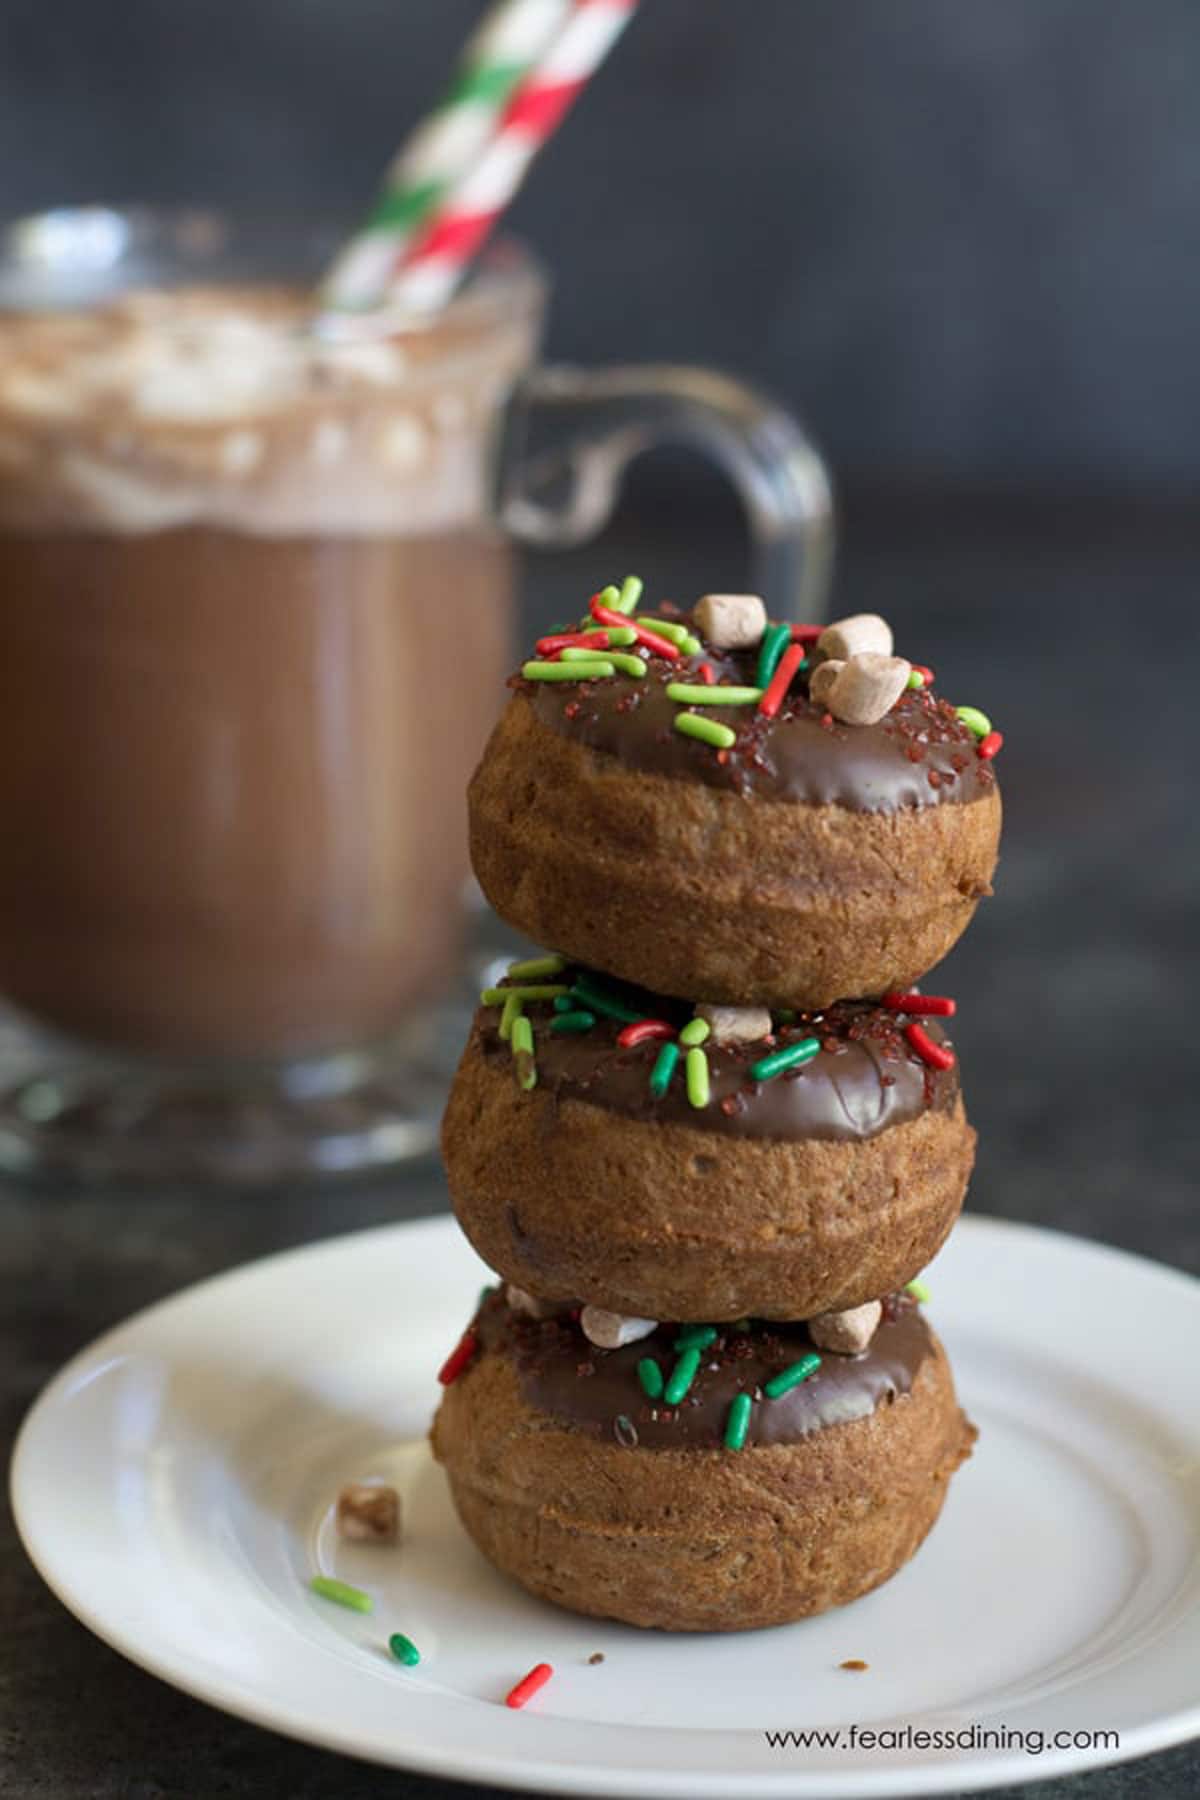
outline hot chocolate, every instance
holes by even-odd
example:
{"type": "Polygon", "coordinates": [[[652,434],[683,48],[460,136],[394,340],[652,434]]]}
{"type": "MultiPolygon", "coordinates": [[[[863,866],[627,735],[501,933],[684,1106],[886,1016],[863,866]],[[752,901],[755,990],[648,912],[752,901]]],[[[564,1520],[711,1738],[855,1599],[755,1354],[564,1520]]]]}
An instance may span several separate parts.
{"type": "Polygon", "coordinates": [[[379,1036],[447,976],[467,867],[462,794],[490,723],[508,655],[509,549],[486,522],[487,450],[497,410],[532,353],[539,304],[535,283],[513,279],[454,307],[433,327],[380,341],[324,342],[304,331],[304,297],[284,290],[199,289],[129,295],[85,312],[0,315],[0,803],[9,850],[0,862],[0,992],[37,1017],[81,1037],[142,1051],[259,1056],[324,1049],[379,1036]]]}

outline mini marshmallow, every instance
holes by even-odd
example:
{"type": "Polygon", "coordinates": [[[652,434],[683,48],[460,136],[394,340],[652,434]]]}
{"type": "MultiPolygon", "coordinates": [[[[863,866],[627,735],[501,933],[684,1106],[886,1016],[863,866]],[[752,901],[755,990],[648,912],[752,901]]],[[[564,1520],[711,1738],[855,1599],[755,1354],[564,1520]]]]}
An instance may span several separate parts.
{"type": "Polygon", "coordinates": [[[386,1485],[352,1483],[342,1488],[336,1501],[336,1524],[339,1535],[348,1541],[377,1543],[396,1543],[400,1527],[400,1501],[396,1489],[386,1485]]]}
{"type": "Polygon", "coordinates": [[[766,628],[766,610],[762,598],[756,595],[722,594],[707,594],[696,603],[693,615],[696,626],[702,637],[715,648],[747,648],[759,645],[766,628]]]}
{"type": "Polygon", "coordinates": [[[809,1319],[807,1325],[810,1337],[819,1348],[838,1354],[853,1355],[861,1354],[868,1348],[882,1317],[882,1304],[876,1300],[842,1311],[828,1312],[809,1319]]]}
{"type": "Polygon", "coordinates": [[[830,659],[817,665],[812,672],[809,683],[809,696],[815,704],[827,706],[830,692],[836,677],[846,666],[843,660],[830,659]]]}
{"type": "Polygon", "coordinates": [[[831,659],[848,660],[852,657],[867,652],[890,656],[894,647],[893,634],[889,625],[879,614],[861,614],[847,617],[831,623],[822,633],[817,642],[818,652],[831,659]]]}
{"type": "Polygon", "coordinates": [[[617,1349],[646,1337],[657,1328],[658,1321],[623,1315],[589,1305],[583,1308],[580,1317],[581,1328],[590,1342],[598,1347],[609,1349],[617,1349]]]}
{"type": "Polygon", "coordinates": [[[505,1298],[509,1307],[536,1320],[545,1320],[553,1317],[563,1310],[559,1304],[545,1301],[510,1283],[505,1286],[505,1298]]]}
{"type": "Polygon", "coordinates": [[[838,672],[826,693],[826,705],[836,718],[848,724],[868,725],[876,723],[886,715],[907,687],[911,666],[905,659],[874,653],[855,654],[838,672]]]}
{"type": "Polygon", "coordinates": [[[709,1023],[712,1042],[718,1045],[733,1043],[757,1041],[769,1035],[772,1028],[770,1011],[764,1007],[736,1007],[702,1002],[695,1008],[697,1015],[709,1023]]]}

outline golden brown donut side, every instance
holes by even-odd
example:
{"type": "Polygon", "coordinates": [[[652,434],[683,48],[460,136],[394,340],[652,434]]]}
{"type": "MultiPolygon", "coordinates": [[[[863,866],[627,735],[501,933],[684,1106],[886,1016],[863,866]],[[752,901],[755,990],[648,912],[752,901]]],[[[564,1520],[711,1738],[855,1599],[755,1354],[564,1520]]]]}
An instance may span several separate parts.
{"type": "Polygon", "coordinates": [[[998,791],[972,802],[877,814],[755,798],[625,767],[544,727],[523,695],[516,694],[498,722],[469,790],[471,858],[483,890],[500,915],[535,941],[654,991],[742,1005],[758,1003],[820,1007],[837,999],[909,987],[945,956],[966,927],[994,872],[1002,818],[998,791]]]}
{"type": "Polygon", "coordinates": [[[948,1361],[937,1339],[910,1392],[852,1422],[826,1427],[793,1444],[751,1447],[741,1451],[627,1449],[556,1421],[523,1401],[511,1359],[500,1352],[486,1352],[446,1391],[432,1430],[433,1453],[446,1468],[461,1521],[483,1555],[538,1596],[573,1611],[671,1631],[740,1630],[780,1624],[845,1604],[886,1581],[917,1549],[941,1511],[949,1477],[969,1453],[976,1433],[957,1405],[948,1361]]]}
{"type": "Polygon", "coordinates": [[[929,1112],[865,1140],[768,1140],[737,1137],[639,1119],[539,1089],[522,1094],[504,1062],[488,1061],[473,1033],[453,1085],[443,1125],[443,1154],[459,1224],[481,1257],[505,1279],[547,1300],[580,1299],[625,1314],[671,1320],[795,1319],[849,1307],[903,1287],[940,1249],[960,1211],[974,1159],[975,1136],[959,1099],[953,1112],[929,1112]]]}

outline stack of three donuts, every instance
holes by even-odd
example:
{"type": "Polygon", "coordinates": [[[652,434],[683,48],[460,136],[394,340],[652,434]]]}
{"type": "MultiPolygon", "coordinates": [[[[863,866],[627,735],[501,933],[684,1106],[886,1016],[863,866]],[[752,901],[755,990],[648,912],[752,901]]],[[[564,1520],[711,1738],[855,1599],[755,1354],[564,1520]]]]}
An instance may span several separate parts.
{"type": "MultiPolygon", "coordinates": [[[[803,755],[815,708],[811,677],[739,753],[727,783],[699,762],[652,768],[658,734],[643,733],[643,757],[621,758],[620,694],[585,684],[577,710],[538,718],[541,695],[519,687],[476,778],[472,799],[476,867],[494,904],[517,926],[549,923],[549,941],[573,948],[517,964],[483,1000],[446,1111],[443,1150],[459,1223],[502,1283],[483,1299],[453,1365],[433,1437],[465,1525],[486,1556],[537,1594],[578,1611],[676,1630],[741,1629],[785,1622],[847,1602],[890,1577],[921,1543],[975,1434],[959,1408],[945,1354],[922,1314],[915,1279],[943,1242],[961,1208],[974,1156],[944,998],[913,991],[933,919],[963,923],[990,881],[999,819],[994,780],[966,784],[958,807],[898,802],[885,790],[882,808],[761,793],[754,771],[819,762],[888,769],[887,749],[840,722],[803,755]],[[622,853],[640,872],[636,911],[594,898],[581,927],[577,862],[606,858],[615,805],[604,784],[621,783],[643,836],[622,853]],[[798,875],[793,919],[781,885],[763,882],[775,947],[757,952],[728,857],[768,866],[788,830],[798,875]],[[653,806],[664,802],[702,837],[708,891],[693,911],[674,910],[680,824],[665,862],[653,806]],[[514,775],[536,790],[542,756],[565,758],[552,805],[512,806],[514,775]],[[875,867],[875,890],[855,889],[856,930],[845,925],[850,896],[831,875],[839,857],[875,867]],[[904,856],[915,865],[922,833],[926,891],[907,896],[915,929],[905,932],[904,856]],[[831,998],[831,969],[851,967],[870,1001],[831,998]],[[685,1002],[641,987],[651,946],[669,992],[711,996],[685,1002]],[[845,928],[813,930],[823,880],[845,928]],[[739,943],[752,1003],[729,1003],[739,943]],[[813,845],[825,834],[825,877],[813,845]],[[611,742],[593,743],[599,717],[611,742]]],[[[970,746],[939,712],[925,741],[945,764],[970,746]]],[[[703,636],[698,647],[726,684],[746,670],[703,636]]],[[[895,733],[911,780],[911,737],[895,733]]]]}

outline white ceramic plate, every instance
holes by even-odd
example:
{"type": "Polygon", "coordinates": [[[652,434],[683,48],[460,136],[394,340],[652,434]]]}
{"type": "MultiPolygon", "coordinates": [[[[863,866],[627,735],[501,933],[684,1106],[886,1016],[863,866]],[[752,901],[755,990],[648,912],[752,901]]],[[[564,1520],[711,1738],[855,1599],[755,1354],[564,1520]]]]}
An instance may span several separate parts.
{"type": "Polygon", "coordinates": [[[936,1793],[1049,1775],[1148,1752],[1200,1732],[1200,1387],[1200,1285],[1155,1265],[1068,1237],[977,1218],[965,1219],[931,1271],[932,1317],[950,1346],[964,1403],[982,1430],[976,1455],[955,1478],[942,1520],[914,1561],[884,1588],[840,1612],[770,1633],[680,1638],[578,1619],[530,1599],[483,1562],[459,1528],[423,1439],[435,1398],[434,1372],[471,1311],[483,1271],[447,1217],[316,1244],[211,1281],[136,1317],[75,1359],[46,1390],[26,1421],[13,1464],[14,1507],[26,1547],[48,1583],[88,1627],[137,1663],[216,1706],[313,1743],[443,1776],[575,1794],[840,1797],[936,1793]],[[343,1545],[330,1529],[330,1501],[343,1481],[382,1476],[401,1487],[408,1524],[401,1550],[343,1545]],[[317,1569],[372,1590],[377,1611],[365,1618],[313,1597],[305,1583],[317,1569]],[[877,1730],[883,1746],[771,1747],[766,1730],[877,1730]],[[537,1661],[552,1662],[556,1677],[522,1713],[500,1704],[509,1686],[537,1661]],[[384,1647],[401,1629],[422,1649],[419,1669],[401,1668],[384,1647]],[[902,1748],[905,1729],[955,1733],[951,1747],[902,1748]],[[1082,1737],[1037,1755],[1026,1746],[1060,1731],[1082,1737]],[[1119,1749],[1090,1740],[1095,1731],[1120,1733],[1119,1749]],[[839,1668],[852,1657],[870,1664],[865,1674],[839,1668]]]}

